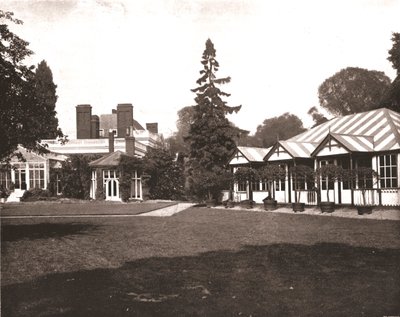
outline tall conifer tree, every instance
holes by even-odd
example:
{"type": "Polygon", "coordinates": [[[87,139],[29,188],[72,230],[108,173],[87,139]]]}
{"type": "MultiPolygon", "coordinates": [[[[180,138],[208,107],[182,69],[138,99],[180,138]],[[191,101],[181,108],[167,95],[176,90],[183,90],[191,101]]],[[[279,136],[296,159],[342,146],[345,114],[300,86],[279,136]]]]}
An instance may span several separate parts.
{"type": "Polygon", "coordinates": [[[0,10],[0,161],[8,161],[11,154],[18,155],[17,149],[19,144],[31,151],[42,152],[46,150],[40,144],[41,139],[48,137],[50,132],[52,137],[57,136],[61,138],[63,137],[62,131],[54,124],[54,109],[44,108],[44,103],[38,100],[43,98],[39,97],[36,88],[37,82],[34,67],[25,65],[25,59],[34,54],[28,47],[29,43],[25,41],[11,31],[8,26],[8,23],[22,24],[21,20],[15,19],[13,13],[0,10]]]}
{"type": "Polygon", "coordinates": [[[196,94],[193,117],[193,122],[190,128],[187,140],[189,142],[190,150],[188,163],[189,179],[189,184],[191,193],[198,197],[203,199],[207,197],[208,199],[217,198],[218,194],[223,187],[228,187],[227,181],[228,175],[226,171],[226,165],[236,146],[234,139],[239,136],[239,129],[233,126],[226,117],[226,114],[236,112],[240,110],[241,106],[231,107],[221,98],[230,96],[230,94],[224,92],[217,87],[222,84],[230,83],[230,77],[222,78],[217,78],[216,73],[219,68],[219,64],[216,59],[216,51],[211,40],[209,38],[206,42],[206,47],[202,57],[202,62],[203,68],[200,72],[201,76],[197,81],[198,87],[192,90],[196,94]]]}
{"type": "Polygon", "coordinates": [[[35,91],[36,100],[38,109],[40,109],[40,113],[43,117],[43,120],[37,120],[41,121],[43,134],[42,133],[41,138],[46,139],[50,139],[55,138],[59,135],[58,126],[58,120],[56,116],[55,108],[57,99],[56,90],[56,86],[53,81],[52,71],[44,60],[39,63],[35,73],[34,79],[35,91]]]}

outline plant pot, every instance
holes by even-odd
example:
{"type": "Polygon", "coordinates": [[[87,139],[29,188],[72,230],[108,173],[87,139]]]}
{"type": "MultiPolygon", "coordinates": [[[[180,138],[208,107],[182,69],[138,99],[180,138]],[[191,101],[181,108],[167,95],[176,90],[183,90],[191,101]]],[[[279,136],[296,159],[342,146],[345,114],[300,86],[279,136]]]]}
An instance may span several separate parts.
{"type": "Polygon", "coordinates": [[[0,203],[5,203],[6,202],[6,198],[2,197],[1,199],[0,197],[0,203]]]}
{"type": "Polygon", "coordinates": [[[367,214],[371,214],[372,212],[372,206],[357,206],[357,211],[359,215],[367,214]]]}
{"type": "Polygon", "coordinates": [[[292,203],[292,208],[294,212],[303,212],[305,209],[305,203],[292,203]]]}
{"type": "Polygon", "coordinates": [[[277,207],[277,201],[272,199],[265,199],[263,200],[264,204],[264,209],[267,210],[275,210],[277,207]]]}
{"type": "Polygon", "coordinates": [[[241,201],[240,204],[243,207],[249,209],[253,208],[254,202],[255,201],[249,200],[243,200],[245,201],[241,201]]]}
{"type": "Polygon", "coordinates": [[[333,202],[321,202],[320,205],[321,212],[324,213],[324,212],[331,213],[334,211],[335,207],[335,203],[333,202]]]}
{"type": "Polygon", "coordinates": [[[212,200],[207,200],[206,202],[206,206],[209,208],[217,206],[216,205],[216,200],[214,199],[210,199],[212,200]]]}

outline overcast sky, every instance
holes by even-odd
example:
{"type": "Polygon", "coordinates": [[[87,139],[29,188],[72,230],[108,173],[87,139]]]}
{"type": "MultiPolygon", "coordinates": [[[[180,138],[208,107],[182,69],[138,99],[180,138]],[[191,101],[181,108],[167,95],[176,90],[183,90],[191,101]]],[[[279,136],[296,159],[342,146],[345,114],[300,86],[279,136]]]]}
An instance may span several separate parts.
{"type": "Polygon", "coordinates": [[[387,59],[393,32],[400,32],[400,0],[277,0],[273,1],[263,0],[73,0],[37,1],[33,0],[3,0],[0,9],[14,12],[16,17],[24,21],[24,25],[13,27],[15,32],[28,42],[35,54],[29,62],[36,65],[44,58],[52,70],[59,97],[56,108],[61,129],[75,139],[75,105],[91,103],[93,115],[111,113],[118,103],[133,103],[134,117],[143,125],[147,122],[158,122],[160,131],[167,136],[176,130],[177,110],[193,104],[194,93],[189,90],[195,87],[202,66],[200,62],[207,38],[211,39],[215,46],[220,67],[219,76],[232,76],[231,84],[224,85],[223,90],[232,94],[228,99],[231,106],[243,105],[242,110],[229,118],[237,125],[252,132],[266,119],[288,112],[298,115],[308,128],[312,122],[307,113],[309,107],[318,105],[317,88],[326,79],[342,69],[350,66],[382,71],[393,80],[395,73],[387,59]]]}

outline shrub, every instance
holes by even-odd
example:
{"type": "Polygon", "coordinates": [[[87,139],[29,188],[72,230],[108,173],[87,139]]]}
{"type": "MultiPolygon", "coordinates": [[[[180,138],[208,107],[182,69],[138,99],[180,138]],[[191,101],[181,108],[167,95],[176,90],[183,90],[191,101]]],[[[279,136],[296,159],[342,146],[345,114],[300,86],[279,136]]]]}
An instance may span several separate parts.
{"type": "Polygon", "coordinates": [[[38,188],[33,188],[29,190],[24,192],[23,196],[21,197],[21,201],[32,201],[47,200],[52,196],[49,190],[45,190],[38,188]]]}

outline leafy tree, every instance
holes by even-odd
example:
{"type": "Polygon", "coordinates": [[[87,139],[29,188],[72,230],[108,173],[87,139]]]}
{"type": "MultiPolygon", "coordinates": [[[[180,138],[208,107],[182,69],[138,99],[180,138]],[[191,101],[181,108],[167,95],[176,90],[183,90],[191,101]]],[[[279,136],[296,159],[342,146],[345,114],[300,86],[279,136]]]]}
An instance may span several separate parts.
{"type": "Polygon", "coordinates": [[[241,106],[235,107],[231,107],[221,98],[230,96],[231,95],[220,90],[219,85],[229,83],[231,77],[221,78],[217,78],[216,73],[219,68],[219,64],[216,59],[216,51],[211,40],[208,38],[201,62],[204,68],[200,71],[201,76],[197,81],[198,87],[192,90],[196,94],[192,124],[190,126],[189,133],[187,139],[190,148],[188,161],[189,183],[189,188],[191,193],[201,199],[208,198],[216,199],[224,185],[220,180],[224,178],[228,158],[232,155],[236,147],[234,138],[239,136],[240,130],[232,125],[226,117],[226,114],[236,112],[240,110],[241,106]]]}
{"type": "Polygon", "coordinates": [[[393,68],[397,71],[397,75],[400,75],[400,33],[393,33],[392,40],[393,44],[392,48],[389,51],[389,57],[387,58],[392,64],[393,68]]]}
{"type": "Polygon", "coordinates": [[[249,197],[248,197],[250,201],[253,201],[253,190],[252,183],[253,183],[260,180],[260,174],[258,170],[252,167],[248,167],[244,166],[245,167],[239,167],[234,174],[234,179],[238,182],[244,182],[248,184],[249,186],[249,197]]]}
{"type": "Polygon", "coordinates": [[[397,76],[391,84],[391,85],[384,97],[381,106],[391,109],[395,111],[400,112],[400,33],[393,33],[392,42],[393,40],[393,46],[389,51],[389,55],[388,59],[392,64],[393,68],[397,71],[397,76]]]}
{"type": "Polygon", "coordinates": [[[314,106],[309,109],[307,113],[311,116],[314,122],[314,124],[312,127],[312,128],[317,126],[323,123],[328,121],[328,120],[324,115],[320,113],[316,107],[314,106]]]}
{"type": "MultiPolygon", "coordinates": [[[[20,144],[29,150],[40,152],[46,151],[39,143],[41,139],[51,133],[55,133],[56,136],[63,137],[61,130],[49,131],[49,127],[46,122],[51,122],[54,117],[54,112],[48,112],[43,103],[39,101],[36,92],[36,84],[35,75],[33,66],[26,66],[23,60],[34,53],[28,49],[28,43],[9,30],[7,22],[22,24],[22,21],[14,18],[12,12],[5,12],[0,9],[0,136],[0,160],[6,160],[17,148],[18,144],[20,144]]],[[[52,125],[51,129],[56,129],[52,125]]]]}
{"type": "Polygon", "coordinates": [[[165,149],[159,148],[150,148],[146,154],[145,158],[144,169],[145,173],[150,176],[147,182],[149,189],[149,198],[154,199],[167,199],[178,200],[184,198],[184,185],[185,181],[184,174],[184,166],[175,160],[175,156],[165,149]]]}
{"type": "Polygon", "coordinates": [[[349,67],[338,72],[324,81],[320,86],[318,90],[320,105],[330,113],[336,116],[340,116],[367,111],[376,108],[380,103],[390,86],[390,79],[382,72],[368,70],[360,68],[349,67]]]}
{"type": "Polygon", "coordinates": [[[264,120],[263,124],[258,126],[256,132],[254,136],[255,142],[257,146],[268,147],[272,146],[278,140],[285,140],[305,131],[302,121],[295,115],[287,112],[280,116],[267,119],[264,120]]]}
{"type": "Polygon", "coordinates": [[[274,194],[272,190],[274,182],[284,180],[286,177],[286,170],[282,167],[276,164],[269,164],[265,166],[260,170],[260,176],[261,180],[267,184],[267,188],[268,194],[267,199],[271,199],[270,200],[274,198],[274,194]]]}
{"type": "Polygon", "coordinates": [[[179,153],[184,155],[189,152],[189,145],[185,140],[188,136],[189,132],[193,119],[194,107],[190,106],[186,106],[178,111],[178,118],[176,126],[178,131],[172,136],[168,140],[171,152],[174,153],[179,153]]]}

